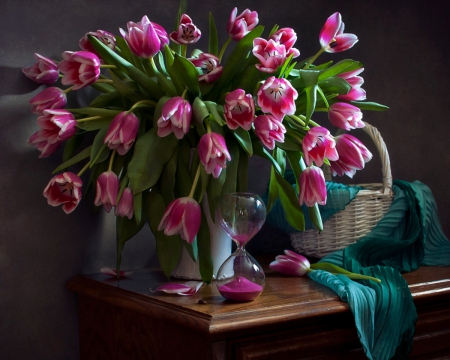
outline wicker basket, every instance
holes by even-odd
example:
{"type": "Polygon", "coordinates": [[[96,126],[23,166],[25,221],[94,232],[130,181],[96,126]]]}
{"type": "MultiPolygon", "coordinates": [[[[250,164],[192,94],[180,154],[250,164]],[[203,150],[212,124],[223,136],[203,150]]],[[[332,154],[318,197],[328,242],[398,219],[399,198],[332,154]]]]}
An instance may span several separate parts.
{"type": "Polygon", "coordinates": [[[381,158],[382,165],[383,183],[356,184],[363,187],[356,195],[354,199],[342,210],[336,213],[324,223],[324,230],[320,233],[315,229],[290,234],[291,241],[294,248],[300,253],[304,255],[320,258],[332,252],[345,248],[349,245],[356,242],[371,231],[388,210],[393,200],[392,181],[391,171],[389,157],[385,144],[380,134],[376,128],[365,122],[364,131],[369,134],[375,144],[381,158]]]}

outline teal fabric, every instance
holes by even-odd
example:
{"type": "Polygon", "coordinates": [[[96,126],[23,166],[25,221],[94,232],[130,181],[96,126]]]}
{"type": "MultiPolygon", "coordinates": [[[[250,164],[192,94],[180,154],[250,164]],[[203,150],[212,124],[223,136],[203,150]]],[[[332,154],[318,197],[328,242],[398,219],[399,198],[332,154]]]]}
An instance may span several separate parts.
{"type": "Polygon", "coordinates": [[[395,196],[389,211],[371,232],[355,244],[350,245],[345,249],[332,253],[321,260],[344,268],[349,271],[379,278],[381,283],[366,280],[357,282],[319,270],[308,273],[310,278],[334,290],[342,300],[348,303],[354,317],[358,334],[367,358],[375,360],[405,359],[411,349],[417,314],[410,291],[401,273],[412,271],[423,265],[450,266],[450,242],[443,232],[438,219],[436,204],[430,189],[421,182],[394,181],[395,196]]]}
{"type": "MultiPolygon", "coordinates": [[[[319,210],[323,223],[339,211],[345,209],[346,205],[350,203],[362,187],[358,186],[348,186],[343,184],[332,182],[326,182],[327,192],[327,201],[325,205],[319,205],[319,210]]],[[[266,219],[267,223],[274,228],[281,230],[287,233],[299,232],[287,222],[282,206],[279,200],[276,200],[266,219]]],[[[305,230],[313,229],[314,226],[309,217],[307,208],[304,204],[302,208],[305,219],[305,230]]],[[[284,178],[295,188],[296,188],[294,173],[290,170],[286,170],[284,178]]],[[[267,205],[268,193],[267,191],[262,197],[263,200],[267,205]]]]}

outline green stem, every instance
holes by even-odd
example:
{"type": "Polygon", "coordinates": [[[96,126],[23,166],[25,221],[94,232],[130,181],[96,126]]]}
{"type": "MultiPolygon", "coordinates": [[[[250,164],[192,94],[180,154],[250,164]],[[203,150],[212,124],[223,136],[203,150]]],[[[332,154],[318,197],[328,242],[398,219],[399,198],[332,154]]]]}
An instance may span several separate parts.
{"type": "Polygon", "coordinates": [[[231,37],[229,37],[224,44],[221,49],[219,53],[218,59],[219,57],[219,62],[220,62],[222,58],[227,47],[231,41],[232,40],[231,37]]]}
{"type": "Polygon", "coordinates": [[[108,171],[111,171],[113,164],[114,158],[117,151],[115,148],[113,151],[109,162],[108,171]]]}
{"type": "Polygon", "coordinates": [[[115,65],[103,64],[99,66],[101,67],[99,68],[113,69],[117,69],[117,67],[115,65]]]}
{"type": "Polygon", "coordinates": [[[127,113],[131,113],[134,109],[141,107],[145,107],[150,108],[156,107],[157,103],[151,100],[143,100],[136,102],[127,112],[127,113]]]}
{"type": "Polygon", "coordinates": [[[98,83],[104,83],[113,84],[113,80],[107,79],[99,79],[95,82],[98,83]]]}
{"type": "Polygon", "coordinates": [[[76,85],[73,86],[68,88],[64,90],[63,90],[65,94],[66,94],[72,90],[75,86],[76,85]]]}
{"type": "Polygon", "coordinates": [[[77,176],[79,176],[79,177],[89,168],[90,164],[90,162],[89,162],[78,172],[77,176]]]}
{"type": "Polygon", "coordinates": [[[187,52],[187,45],[182,45],[181,48],[182,52],[182,56],[185,58],[186,58],[187,52]]]}
{"type": "Polygon", "coordinates": [[[93,117],[82,118],[84,119],[75,120],[78,122],[82,122],[91,121],[98,120],[104,118],[101,116],[91,116],[93,117]]]}
{"type": "Polygon", "coordinates": [[[200,165],[199,163],[196,173],[191,189],[190,194],[188,196],[189,198],[193,198],[193,195],[195,191],[196,186],[200,175],[200,165]]]}
{"type": "Polygon", "coordinates": [[[326,50],[323,48],[321,48],[308,62],[303,68],[304,69],[308,69],[311,64],[326,50]]]}

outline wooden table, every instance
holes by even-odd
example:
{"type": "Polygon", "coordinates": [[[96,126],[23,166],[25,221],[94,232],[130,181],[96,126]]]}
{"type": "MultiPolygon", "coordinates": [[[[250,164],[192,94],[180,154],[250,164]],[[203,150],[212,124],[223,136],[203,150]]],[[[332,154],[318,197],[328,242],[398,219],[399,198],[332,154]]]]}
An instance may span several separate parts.
{"type": "MultiPolygon", "coordinates": [[[[341,301],[333,291],[305,277],[300,278],[288,277],[268,270],[264,293],[256,301],[245,303],[230,303],[220,296],[214,284],[202,287],[195,296],[181,296],[149,291],[168,281],[159,270],[144,269],[135,272],[127,278],[118,281],[103,274],[78,276],[68,282],[67,287],[79,294],[80,359],[161,359],[165,360],[192,359],[365,359],[356,332],[353,317],[347,304],[341,301]]],[[[419,315],[411,359],[450,359],[450,267],[422,267],[416,271],[404,275],[410,287],[419,315]]]]}

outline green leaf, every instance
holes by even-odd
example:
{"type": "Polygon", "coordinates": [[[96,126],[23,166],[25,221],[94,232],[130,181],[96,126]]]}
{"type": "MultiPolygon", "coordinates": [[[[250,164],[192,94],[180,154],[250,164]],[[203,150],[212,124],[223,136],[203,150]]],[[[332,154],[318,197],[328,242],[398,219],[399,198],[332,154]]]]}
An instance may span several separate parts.
{"type": "Polygon", "coordinates": [[[216,25],[213,16],[211,12],[209,14],[209,42],[208,51],[209,53],[217,56],[219,52],[218,43],[218,37],[216,25]]]}
{"type": "Polygon", "coordinates": [[[255,155],[262,157],[270,161],[275,168],[277,172],[281,173],[282,170],[277,162],[272,156],[261,144],[258,140],[253,140],[252,143],[253,151],[255,155]]]}
{"type": "Polygon", "coordinates": [[[119,98],[120,100],[122,96],[116,89],[115,91],[99,95],[89,104],[89,107],[100,108],[104,108],[117,105],[118,101],[119,98]]]}
{"type": "Polygon", "coordinates": [[[174,74],[180,82],[182,84],[195,96],[199,96],[200,94],[199,87],[198,72],[195,66],[190,61],[183,57],[177,54],[176,53],[174,57],[173,68],[174,74]]]}
{"type": "Polygon", "coordinates": [[[105,127],[100,129],[94,139],[91,150],[90,165],[91,169],[96,163],[100,163],[106,160],[109,156],[110,151],[106,144],[104,144],[104,139],[106,135],[108,128],[109,127],[105,127]]]}
{"type": "Polygon", "coordinates": [[[202,217],[200,228],[197,236],[198,258],[200,274],[202,278],[202,280],[208,284],[212,282],[213,278],[214,268],[213,260],[211,254],[211,238],[207,221],[203,211],[201,211],[202,217]]]}
{"type": "Polygon", "coordinates": [[[238,127],[238,128],[232,131],[234,136],[241,146],[246,152],[249,156],[253,156],[253,150],[252,143],[249,132],[240,127],[238,127]]]}
{"type": "Polygon", "coordinates": [[[248,190],[248,170],[249,156],[242,150],[241,149],[240,154],[237,177],[237,191],[240,192],[247,192],[248,190]]]}
{"type": "Polygon", "coordinates": [[[120,49],[120,56],[121,56],[126,60],[131,63],[136,67],[143,72],[145,71],[140,58],[132,52],[128,45],[128,43],[121,37],[116,37],[116,43],[117,45],[120,49]]]}
{"type": "Polygon", "coordinates": [[[278,188],[276,179],[275,170],[273,166],[271,166],[271,171],[269,183],[268,188],[268,198],[266,207],[267,209],[267,213],[269,213],[278,198],[278,188]]]}
{"type": "Polygon", "coordinates": [[[300,70],[300,75],[302,79],[305,86],[305,90],[307,98],[307,108],[305,116],[306,117],[305,122],[307,125],[311,117],[314,112],[316,104],[317,91],[318,77],[320,72],[316,70],[300,70]]]}
{"type": "Polygon", "coordinates": [[[66,109],[66,110],[76,114],[82,114],[92,116],[98,116],[113,117],[123,111],[124,110],[113,110],[101,108],[91,107],[87,107],[83,108],[74,108],[66,109]]]}
{"type": "Polygon", "coordinates": [[[136,194],[150,188],[156,184],[159,179],[164,166],[170,159],[177,145],[178,141],[172,133],[164,138],[158,136],[156,127],[152,129],[139,138],[135,144],[133,156],[128,167],[128,175],[130,179],[130,184],[134,194],[136,194]]]}
{"type": "Polygon", "coordinates": [[[277,172],[275,172],[275,175],[278,187],[278,195],[281,204],[284,210],[287,222],[293,227],[298,230],[303,231],[305,230],[305,221],[303,213],[299,203],[297,195],[294,189],[290,183],[281,175],[277,172]]]}
{"type": "Polygon", "coordinates": [[[174,56],[171,51],[170,47],[167,45],[165,45],[165,57],[166,69],[169,74],[171,78],[171,80],[175,87],[177,91],[178,95],[182,95],[185,89],[184,85],[179,81],[176,73],[173,68],[174,56]]]}
{"type": "Polygon", "coordinates": [[[182,241],[179,236],[166,236],[163,231],[158,231],[158,227],[166,208],[166,206],[162,197],[156,190],[152,189],[147,197],[146,206],[146,210],[148,218],[148,222],[152,233],[155,237],[156,241],[156,248],[160,265],[163,272],[168,278],[170,275],[178,263],[182,246],[182,241]]]}
{"type": "Polygon", "coordinates": [[[75,152],[81,144],[83,139],[83,136],[77,136],[80,134],[75,134],[75,136],[73,136],[66,140],[64,145],[63,156],[63,162],[65,162],[72,158],[74,156],[75,152]]]}
{"type": "Polygon", "coordinates": [[[245,70],[244,62],[250,53],[253,46],[253,40],[261,35],[264,29],[262,25],[256,27],[238,42],[236,46],[228,57],[221,76],[215,84],[208,97],[211,99],[218,99],[221,92],[226,91],[226,88],[232,83],[233,79],[237,77],[237,75],[245,70]]]}
{"type": "Polygon", "coordinates": [[[108,68],[110,77],[114,84],[114,85],[119,93],[124,97],[136,103],[137,102],[142,100],[146,100],[146,97],[143,95],[134,91],[134,90],[128,87],[125,82],[124,82],[118,77],[114,74],[114,72],[109,69],[108,68]]]}
{"type": "Polygon", "coordinates": [[[204,119],[210,116],[210,113],[208,108],[204,102],[198,97],[197,96],[192,104],[192,112],[193,120],[194,120],[196,124],[203,124],[204,119]]]}
{"type": "Polygon", "coordinates": [[[145,73],[137,68],[132,64],[113,51],[96,38],[92,36],[89,36],[90,41],[93,46],[98,52],[104,61],[105,61],[109,64],[115,65],[118,69],[126,73],[132,79],[137,83],[151,96],[156,99],[158,99],[165,94],[156,82],[145,74],[145,73]]]}
{"type": "Polygon", "coordinates": [[[121,254],[126,242],[129,240],[141,230],[145,222],[143,221],[137,224],[134,218],[130,219],[126,217],[116,216],[116,234],[117,256],[117,261],[116,268],[119,272],[121,261],[121,254]]]}
{"type": "Polygon", "coordinates": [[[332,77],[338,74],[355,70],[363,67],[363,64],[361,62],[352,60],[350,59],[345,59],[341,61],[340,61],[334,65],[331,66],[321,72],[318,79],[321,81],[332,77]]]}
{"type": "Polygon", "coordinates": [[[237,179],[239,159],[240,155],[240,151],[237,142],[232,140],[233,138],[226,140],[227,145],[232,161],[227,163],[226,173],[226,177],[221,193],[221,197],[227,194],[231,193],[236,192],[237,179]]]}
{"type": "Polygon", "coordinates": [[[138,194],[133,195],[133,210],[136,223],[137,224],[141,223],[142,219],[142,199],[143,195],[142,193],[138,193],[138,194]]]}
{"type": "Polygon", "coordinates": [[[220,105],[218,105],[214,102],[208,101],[204,101],[204,103],[217,124],[218,124],[221,126],[225,124],[226,123],[222,116],[220,114],[218,110],[218,107],[221,108],[223,107],[220,105]]]}
{"type": "Polygon", "coordinates": [[[69,160],[60,165],[52,172],[53,174],[61,171],[62,170],[66,169],[71,166],[89,157],[91,153],[92,145],[84,149],[79,153],[69,160]]]}
{"type": "Polygon", "coordinates": [[[345,80],[341,78],[335,77],[331,77],[319,83],[320,88],[331,93],[343,94],[347,94],[351,89],[352,88],[350,84],[345,80]]]}
{"type": "Polygon", "coordinates": [[[350,103],[355,106],[356,106],[362,110],[379,111],[384,111],[389,109],[389,107],[384,105],[373,102],[365,102],[351,101],[350,103]]]}
{"type": "Polygon", "coordinates": [[[160,187],[161,193],[166,204],[170,203],[175,197],[175,193],[174,193],[176,181],[176,177],[178,157],[179,147],[177,147],[174,152],[172,156],[166,164],[163,169],[160,180],[160,187]]]}

